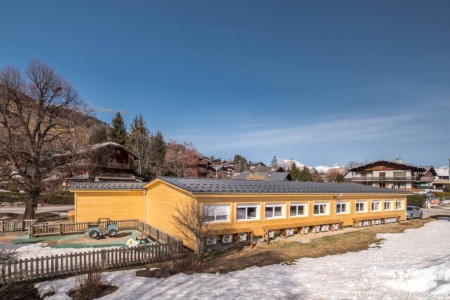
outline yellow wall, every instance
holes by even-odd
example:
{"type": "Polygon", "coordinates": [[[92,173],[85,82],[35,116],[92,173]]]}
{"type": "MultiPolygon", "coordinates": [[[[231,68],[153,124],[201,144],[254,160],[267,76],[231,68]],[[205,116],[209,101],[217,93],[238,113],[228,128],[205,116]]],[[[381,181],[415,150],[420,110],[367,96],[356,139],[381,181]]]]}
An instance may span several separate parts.
{"type": "Polygon", "coordinates": [[[99,218],[108,218],[116,220],[133,219],[144,219],[144,191],[118,191],[114,190],[106,191],[90,191],[75,191],[75,222],[95,221],[99,218]]]}
{"type": "Polygon", "coordinates": [[[382,194],[378,195],[359,194],[354,194],[340,198],[338,201],[346,201],[349,205],[349,213],[336,214],[336,195],[279,195],[262,194],[258,195],[196,195],[197,200],[203,204],[230,204],[230,216],[228,222],[218,222],[213,223],[212,228],[216,230],[249,228],[253,230],[254,235],[260,236],[264,233],[263,226],[300,221],[307,220],[323,220],[338,219],[344,221],[344,226],[351,226],[353,223],[353,218],[362,217],[373,216],[374,218],[393,214],[400,215],[402,220],[406,220],[406,196],[397,194],[389,195],[382,194]],[[238,204],[259,204],[259,220],[236,220],[236,209],[238,204]],[[284,217],[280,218],[265,219],[265,203],[284,203],[284,217]],[[291,217],[289,213],[291,202],[302,202],[307,203],[307,207],[308,215],[300,217],[291,217]],[[380,201],[381,211],[371,212],[371,200],[381,200],[383,199],[392,199],[393,210],[384,211],[383,206],[383,201],[380,201]],[[314,214],[314,202],[328,202],[328,214],[318,216],[314,214]],[[366,212],[356,212],[355,208],[357,200],[366,200],[366,212]],[[402,200],[403,208],[399,210],[395,210],[395,199],[402,200]]]}
{"type": "Polygon", "coordinates": [[[373,218],[380,218],[384,215],[400,215],[402,220],[406,220],[406,195],[402,194],[345,194],[340,197],[336,194],[280,194],[276,195],[270,194],[248,194],[242,195],[230,194],[226,195],[222,194],[211,195],[201,194],[194,195],[177,187],[160,180],[156,180],[147,185],[144,191],[123,191],[111,190],[107,191],[75,190],[75,210],[76,222],[93,221],[99,218],[124,219],[140,219],[164,232],[180,239],[190,248],[194,248],[175,224],[173,217],[177,209],[193,203],[198,205],[209,204],[230,204],[230,212],[229,221],[212,223],[212,229],[218,230],[241,229],[251,229],[256,237],[264,234],[263,226],[285,223],[295,222],[299,220],[312,220],[317,221],[322,220],[339,219],[344,221],[344,226],[352,226],[354,217],[362,217],[373,216],[373,218]],[[236,210],[237,204],[254,203],[259,204],[259,220],[236,220],[236,210]],[[284,218],[265,219],[265,203],[284,203],[284,218]],[[291,202],[304,202],[308,204],[308,216],[302,217],[291,217],[289,213],[291,202]],[[329,208],[328,215],[314,216],[314,202],[329,202],[329,208]],[[349,212],[344,214],[336,214],[336,200],[349,202],[349,212]],[[366,200],[366,212],[354,212],[357,200],[366,200]],[[371,211],[371,203],[375,200],[380,200],[380,211],[371,211]],[[384,211],[384,202],[388,199],[392,200],[392,210],[384,211]],[[395,200],[403,200],[402,209],[395,209],[395,200]]]}
{"type": "Polygon", "coordinates": [[[195,248],[195,246],[190,244],[190,240],[185,237],[175,224],[173,217],[176,213],[177,209],[181,209],[192,204],[195,201],[193,195],[185,191],[164,183],[157,181],[158,182],[153,182],[147,190],[146,197],[146,211],[145,222],[156,228],[175,237],[183,240],[184,244],[190,248],[195,248]]]}

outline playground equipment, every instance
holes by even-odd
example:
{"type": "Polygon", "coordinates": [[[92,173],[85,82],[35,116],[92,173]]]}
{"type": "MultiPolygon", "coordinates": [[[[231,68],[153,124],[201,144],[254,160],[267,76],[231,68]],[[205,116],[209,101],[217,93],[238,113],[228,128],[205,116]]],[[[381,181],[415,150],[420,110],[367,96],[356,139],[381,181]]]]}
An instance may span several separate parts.
{"type": "Polygon", "coordinates": [[[93,224],[88,226],[88,232],[87,232],[91,238],[97,239],[105,236],[106,235],[110,237],[115,237],[119,230],[119,226],[108,218],[99,218],[97,224],[93,224]],[[105,227],[100,227],[100,223],[105,223],[105,227]]]}

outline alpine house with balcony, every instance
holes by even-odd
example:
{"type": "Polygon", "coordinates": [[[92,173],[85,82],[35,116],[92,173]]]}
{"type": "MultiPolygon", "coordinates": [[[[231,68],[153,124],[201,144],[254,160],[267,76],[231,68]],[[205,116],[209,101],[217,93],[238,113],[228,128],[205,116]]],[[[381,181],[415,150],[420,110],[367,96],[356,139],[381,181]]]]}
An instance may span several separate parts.
{"type": "Polygon", "coordinates": [[[378,187],[406,190],[413,190],[419,186],[421,178],[427,170],[426,168],[419,166],[405,164],[400,160],[398,159],[394,161],[390,161],[380,160],[372,162],[350,169],[349,171],[352,175],[351,182],[378,187]]]}

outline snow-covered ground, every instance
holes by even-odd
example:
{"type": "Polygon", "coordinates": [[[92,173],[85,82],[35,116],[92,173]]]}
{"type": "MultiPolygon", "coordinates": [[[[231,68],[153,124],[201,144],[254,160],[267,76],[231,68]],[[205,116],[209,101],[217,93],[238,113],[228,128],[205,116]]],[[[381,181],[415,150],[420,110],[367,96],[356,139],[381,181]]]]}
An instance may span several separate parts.
{"type": "MultiPolygon", "coordinates": [[[[189,275],[181,274],[161,279],[135,277],[135,270],[106,273],[106,280],[120,288],[114,293],[101,299],[260,299],[450,299],[450,222],[441,220],[428,223],[424,227],[399,234],[382,234],[381,237],[385,239],[380,246],[376,246],[364,251],[326,257],[301,259],[292,264],[281,264],[263,267],[255,267],[222,275],[218,274],[199,274],[189,275]]],[[[66,295],[75,283],[75,277],[54,281],[55,295],[46,299],[71,299],[66,295]]],[[[41,294],[50,288],[51,282],[37,284],[41,294]]]]}
{"type": "MultiPolygon", "coordinates": [[[[112,247],[97,247],[75,248],[55,248],[47,247],[47,243],[38,243],[34,244],[20,245],[15,245],[15,252],[18,258],[24,259],[27,258],[31,258],[47,256],[65,254],[85,252],[101,250],[106,249],[112,249],[119,248],[118,246],[112,247]]],[[[7,248],[12,244],[4,244],[0,243],[0,248],[7,248]]]]}

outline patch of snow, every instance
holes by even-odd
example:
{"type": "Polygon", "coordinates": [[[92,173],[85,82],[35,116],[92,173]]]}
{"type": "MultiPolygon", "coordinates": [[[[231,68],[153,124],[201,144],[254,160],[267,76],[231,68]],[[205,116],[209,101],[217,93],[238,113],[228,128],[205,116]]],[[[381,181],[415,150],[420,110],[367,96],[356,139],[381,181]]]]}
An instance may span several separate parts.
{"type": "MultiPolygon", "coordinates": [[[[162,279],[135,277],[136,270],[119,271],[106,273],[106,278],[111,284],[120,287],[115,293],[106,296],[102,299],[243,299],[429,299],[450,299],[450,221],[435,221],[425,224],[422,228],[409,230],[399,234],[383,234],[378,236],[385,239],[377,248],[372,247],[367,250],[317,258],[306,258],[297,260],[294,264],[281,264],[263,267],[254,267],[226,274],[179,274],[162,279]]],[[[52,281],[57,294],[45,299],[69,299],[67,293],[75,284],[75,276],[67,279],[52,281]]],[[[36,284],[41,294],[52,286],[50,282],[36,284]]]]}
{"type": "MultiPolygon", "coordinates": [[[[110,249],[121,248],[119,247],[102,247],[70,248],[55,248],[47,247],[47,243],[36,243],[34,244],[24,244],[14,245],[16,249],[15,252],[17,254],[17,258],[26,259],[26,258],[39,257],[75,253],[94,251],[106,249],[110,249]]],[[[2,244],[0,248],[5,246],[10,244],[2,244]]]]}

